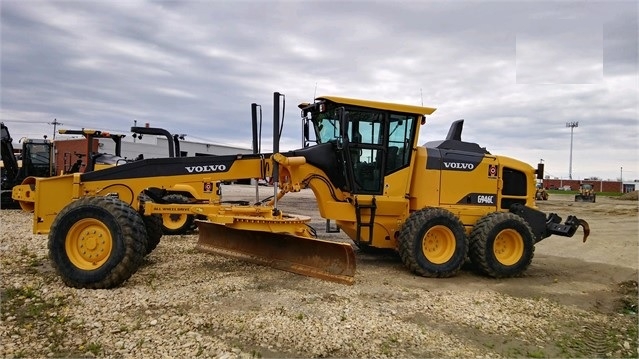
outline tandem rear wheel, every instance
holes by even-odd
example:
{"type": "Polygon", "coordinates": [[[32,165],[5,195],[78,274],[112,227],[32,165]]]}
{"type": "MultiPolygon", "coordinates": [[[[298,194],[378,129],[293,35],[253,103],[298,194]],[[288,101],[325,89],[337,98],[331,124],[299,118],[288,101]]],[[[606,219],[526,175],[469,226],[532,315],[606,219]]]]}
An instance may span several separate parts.
{"type": "Polygon", "coordinates": [[[468,240],[462,222],[450,211],[440,208],[425,208],[411,214],[403,225],[398,238],[398,250],[403,263],[413,272],[426,277],[449,277],[454,275],[460,270],[466,259],[468,251],[468,240]]]}
{"type": "Polygon", "coordinates": [[[163,235],[162,216],[158,214],[152,215],[146,215],[142,216],[143,221],[146,229],[147,234],[146,255],[150,254],[157,246],[160,242],[161,238],[163,235]]]}
{"type": "Polygon", "coordinates": [[[480,272],[491,277],[500,278],[517,276],[524,272],[532,262],[535,240],[531,229],[524,219],[515,214],[506,212],[494,212],[483,217],[475,224],[470,237],[470,260],[480,272]]]}
{"type": "MultiPolygon", "coordinates": [[[[188,214],[162,214],[162,230],[165,235],[179,235],[184,234],[193,229],[195,216],[188,214]]],[[[162,200],[166,203],[185,204],[189,203],[188,197],[180,194],[170,194],[163,197],[162,200]]]]}
{"type": "Polygon", "coordinates": [[[147,232],[144,219],[130,205],[114,197],[84,197],[69,204],[57,215],[51,227],[48,242],[49,256],[53,266],[66,285],[77,288],[106,289],[116,287],[135,274],[148,250],[147,232]]]}

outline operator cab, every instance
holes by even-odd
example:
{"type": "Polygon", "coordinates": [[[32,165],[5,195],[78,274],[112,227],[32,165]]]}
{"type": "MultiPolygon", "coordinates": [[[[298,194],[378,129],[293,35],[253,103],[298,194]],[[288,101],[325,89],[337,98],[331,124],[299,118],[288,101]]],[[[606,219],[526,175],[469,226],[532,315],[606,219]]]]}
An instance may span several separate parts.
{"type": "Polygon", "coordinates": [[[296,151],[296,154],[305,156],[308,162],[325,171],[333,183],[343,190],[355,194],[383,194],[384,177],[409,165],[418,129],[418,124],[422,122],[424,114],[431,114],[436,109],[416,106],[409,106],[336,97],[319,97],[314,104],[300,104],[304,125],[304,149],[296,151]],[[311,125],[315,134],[312,140],[310,135],[311,125]]]}
{"type": "Polygon", "coordinates": [[[51,177],[54,173],[52,165],[52,149],[53,145],[51,141],[36,139],[25,139],[24,141],[22,155],[22,162],[23,166],[21,168],[24,178],[31,176],[40,177],[51,177]]]}

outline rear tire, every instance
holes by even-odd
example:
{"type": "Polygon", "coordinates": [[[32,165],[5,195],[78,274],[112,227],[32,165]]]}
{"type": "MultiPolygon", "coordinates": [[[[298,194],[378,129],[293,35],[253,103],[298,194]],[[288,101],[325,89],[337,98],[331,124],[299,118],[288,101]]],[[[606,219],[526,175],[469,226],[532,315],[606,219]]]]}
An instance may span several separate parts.
{"type": "Polygon", "coordinates": [[[426,277],[449,277],[455,275],[463,265],[467,257],[468,249],[468,240],[462,222],[450,211],[440,208],[425,208],[411,214],[403,225],[398,238],[398,250],[404,264],[413,272],[426,277]]]}
{"type": "Polygon", "coordinates": [[[138,269],[146,252],[147,236],[143,219],[131,206],[114,197],[84,197],[69,204],[58,214],[53,222],[49,235],[48,246],[50,260],[66,285],[77,288],[104,289],[116,287],[130,278],[138,269]]]}
{"type": "MultiPolygon", "coordinates": [[[[162,230],[165,235],[177,235],[184,234],[193,229],[194,225],[194,215],[180,214],[162,214],[162,230]]],[[[167,203],[185,204],[190,202],[187,196],[176,194],[170,194],[163,197],[163,201],[167,203]]]]}
{"type": "Polygon", "coordinates": [[[482,273],[495,278],[513,277],[521,274],[528,268],[534,255],[534,236],[530,227],[523,218],[513,213],[501,212],[495,212],[485,216],[476,223],[471,233],[470,242],[470,258],[473,263],[482,273]]]}

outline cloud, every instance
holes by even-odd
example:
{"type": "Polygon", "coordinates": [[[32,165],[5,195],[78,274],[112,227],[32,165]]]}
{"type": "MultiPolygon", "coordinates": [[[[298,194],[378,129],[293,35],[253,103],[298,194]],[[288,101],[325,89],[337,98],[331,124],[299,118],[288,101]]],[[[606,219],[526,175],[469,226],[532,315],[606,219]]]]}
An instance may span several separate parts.
{"type": "Polygon", "coordinates": [[[193,139],[250,146],[250,103],[260,103],[264,110],[264,149],[268,151],[273,91],[286,93],[286,122],[282,148],[291,149],[301,145],[297,103],[311,101],[314,95],[334,95],[430,106],[439,108],[421,131],[421,142],[444,138],[451,122],[462,117],[466,120],[463,137],[492,151],[534,163],[543,157],[548,172],[567,178],[570,134],[564,123],[578,120],[580,125],[574,132],[573,168],[581,177],[615,178],[621,165],[627,175],[639,178],[637,163],[637,5],[631,2],[425,2],[243,1],[235,2],[169,1],[81,2],[8,0],[1,3],[1,93],[2,121],[10,121],[12,134],[38,137],[53,130],[49,122],[56,118],[67,126],[101,128],[126,132],[134,120],[188,135],[193,139]]]}

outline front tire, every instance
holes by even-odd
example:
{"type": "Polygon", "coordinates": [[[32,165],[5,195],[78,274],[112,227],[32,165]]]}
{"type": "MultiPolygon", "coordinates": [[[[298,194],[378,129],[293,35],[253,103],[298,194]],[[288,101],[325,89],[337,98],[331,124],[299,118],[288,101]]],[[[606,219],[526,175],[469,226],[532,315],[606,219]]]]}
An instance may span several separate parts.
{"type": "Polygon", "coordinates": [[[482,273],[495,278],[514,277],[524,272],[530,264],[534,255],[534,236],[530,227],[523,218],[513,213],[501,212],[495,212],[485,216],[477,222],[471,233],[470,259],[473,263],[482,273]]]}
{"type": "Polygon", "coordinates": [[[398,238],[398,250],[404,264],[413,272],[426,277],[450,277],[456,274],[465,262],[468,251],[468,240],[462,222],[450,211],[440,208],[425,208],[411,214],[403,225],[398,238]]]}
{"type": "Polygon", "coordinates": [[[143,219],[131,206],[114,197],[84,197],[69,204],[58,214],[52,224],[48,241],[49,257],[54,267],[66,285],[77,288],[104,289],[116,287],[130,278],[138,269],[146,252],[147,236],[143,219]]]}

